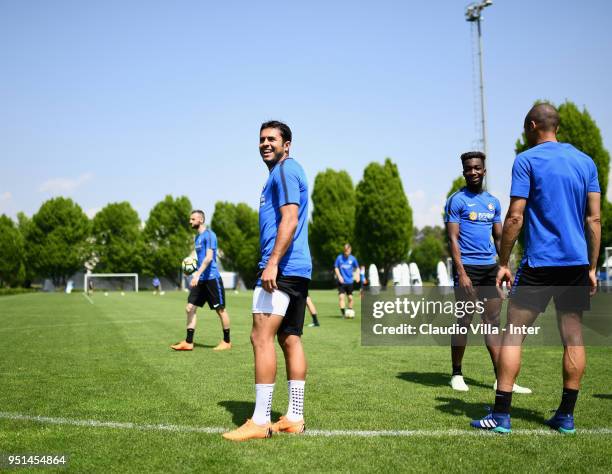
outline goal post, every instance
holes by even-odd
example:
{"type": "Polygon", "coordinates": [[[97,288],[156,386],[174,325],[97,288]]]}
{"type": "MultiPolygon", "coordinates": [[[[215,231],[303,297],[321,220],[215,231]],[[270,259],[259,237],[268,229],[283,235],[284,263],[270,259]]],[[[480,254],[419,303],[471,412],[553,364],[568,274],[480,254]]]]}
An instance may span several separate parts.
{"type": "MultiPolygon", "coordinates": [[[[133,291],[138,292],[139,281],[139,277],[137,273],[86,273],[84,276],[84,285],[83,287],[85,292],[89,291],[89,282],[94,279],[108,279],[104,286],[107,288],[99,288],[102,289],[113,289],[112,286],[114,282],[118,286],[120,279],[128,279],[133,282],[133,291]]],[[[125,290],[122,282],[121,284],[121,288],[114,288],[116,289],[125,290]]]]}

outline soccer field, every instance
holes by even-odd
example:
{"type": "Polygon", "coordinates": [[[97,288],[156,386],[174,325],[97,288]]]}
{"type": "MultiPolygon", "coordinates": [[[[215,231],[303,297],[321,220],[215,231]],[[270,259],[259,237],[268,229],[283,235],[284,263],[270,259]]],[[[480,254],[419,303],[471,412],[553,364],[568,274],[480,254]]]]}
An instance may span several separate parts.
{"type": "MultiPolygon", "coordinates": [[[[94,295],[90,301],[82,294],[32,294],[0,297],[0,453],[69,453],[69,470],[82,472],[277,471],[500,471],[612,471],[612,348],[588,348],[588,365],[576,411],[577,435],[565,437],[542,426],[559,402],[561,347],[526,347],[520,383],[533,389],[534,394],[513,396],[513,434],[505,436],[469,430],[470,419],[484,415],[493,398],[493,375],[485,347],[468,347],[463,365],[470,392],[453,392],[448,385],[450,362],[447,347],[360,347],[360,320],[341,320],[334,291],[312,291],[322,327],[305,329],[304,339],[309,365],[305,402],[306,436],[276,435],[271,439],[234,443],[222,439],[219,432],[239,425],[252,414],[254,398],[252,350],[249,342],[251,292],[228,293],[228,309],[232,322],[233,350],[219,353],[211,351],[222,337],[216,313],[200,309],[195,351],[176,353],[168,345],[184,338],[186,293],[170,292],[161,297],[150,293],[94,295]]],[[[287,402],[286,377],[279,349],[279,369],[273,405],[273,419],[285,413],[287,402]]]]}

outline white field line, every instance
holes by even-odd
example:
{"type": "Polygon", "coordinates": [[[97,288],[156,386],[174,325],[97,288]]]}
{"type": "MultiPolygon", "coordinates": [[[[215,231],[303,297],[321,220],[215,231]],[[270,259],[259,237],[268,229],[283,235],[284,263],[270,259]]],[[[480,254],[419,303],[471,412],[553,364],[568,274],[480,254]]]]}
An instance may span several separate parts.
{"type": "Polygon", "coordinates": [[[82,294],[89,302],[89,303],[93,305],[94,303],[92,299],[84,292],[82,294]]]}
{"type": "MultiPolygon", "coordinates": [[[[0,328],[0,332],[9,331],[17,331],[35,329],[43,328],[88,326],[107,325],[122,324],[145,323],[160,321],[162,318],[151,318],[149,319],[139,319],[121,320],[98,322],[68,323],[63,323],[47,325],[41,325],[21,327],[0,328]]],[[[166,321],[183,321],[186,319],[184,318],[163,318],[166,321]]]]}
{"type": "MultiPolygon", "coordinates": [[[[91,420],[85,420],[27,415],[12,413],[0,412],[0,419],[19,421],[30,421],[45,424],[77,426],[86,427],[152,431],[191,432],[209,434],[219,434],[227,431],[232,428],[214,427],[202,427],[165,424],[140,424],[128,422],[119,422],[91,420]]],[[[417,437],[476,436],[491,435],[491,433],[479,430],[450,429],[446,430],[308,430],[303,434],[309,436],[334,437],[381,437],[385,436],[396,437],[417,437]]],[[[556,431],[546,429],[516,429],[512,431],[512,435],[526,436],[559,435],[556,431]]],[[[594,428],[590,429],[577,429],[577,435],[612,435],[612,428],[594,428]]]]}

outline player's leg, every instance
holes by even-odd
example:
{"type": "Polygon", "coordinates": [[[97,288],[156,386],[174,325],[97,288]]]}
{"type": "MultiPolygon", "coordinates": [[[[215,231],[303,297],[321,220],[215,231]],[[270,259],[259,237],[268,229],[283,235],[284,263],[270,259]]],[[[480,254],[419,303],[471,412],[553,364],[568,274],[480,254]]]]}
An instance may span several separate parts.
{"type": "Polygon", "coordinates": [[[288,384],[288,396],[289,400],[286,415],[280,418],[272,427],[274,432],[297,433],[303,433],[305,425],[303,413],[305,384],[307,369],[307,364],[301,337],[303,330],[308,284],[306,279],[297,279],[279,283],[288,286],[279,288],[286,289],[291,298],[287,311],[279,330],[278,340],[284,354],[288,384]]]}
{"type": "Polygon", "coordinates": [[[312,301],[312,299],[308,295],[306,303],[308,310],[311,315],[312,319],[312,323],[308,325],[310,326],[308,327],[319,327],[320,325],[317,315],[317,311],[316,307],[312,301]]]}
{"type": "Polygon", "coordinates": [[[497,362],[497,386],[493,411],[483,418],[471,422],[471,427],[502,433],[509,433],[511,430],[510,411],[513,387],[520,370],[522,345],[525,335],[521,333],[515,335],[511,330],[511,326],[523,326],[530,327],[542,310],[524,306],[511,299],[508,306],[508,313],[507,322],[497,362]]]}
{"type": "Polygon", "coordinates": [[[197,315],[196,313],[197,307],[193,302],[188,302],[185,308],[187,323],[186,336],[185,340],[171,346],[172,349],[178,351],[189,351],[193,350],[194,344],[194,337],[197,321],[197,315]]]}
{"type": "Polygon", "coordinates": [[[344,285],[339,284],[339,290],[338,288],[339,294],[339,305],[342,316],[345,316],[346,309],[345,300],[345,291],[344,285]]]}
{"type": "Polygon", "coordinates": [[[253,316],[253,324],[251,334],[251,341],[254,353],[255,367],[255,384],[256,400],[253,416],[243,425],[235,430],[223,434],[224,438],[235,441],[242,441],[250,439],[268,438],[272,434],[270,419],[271,409],[276,373],[276,356],[274,340],[289,304],[289,296],[279,290],[269,293],[258,286],[254,291],[252,312],[253,316]]]}
{"type": "MultiPolygon", "coordinates": [[[[453,389],[457,391],[468,391],[469,389],[463,378],[462,369],[462,362],[467,342],[467,334],[451,334],[451,354],[452,372],[450,384],[453,389]]],[[[463,317],[458,319],[457,322],[461,327],[469,327],[472,320],[472,315],[467,314],[463,317]]]]}
{"type": "MultiPolygon", "coordinates": [[[[574,433],[574,409],[580,388],[580,384],[586,365],[586,352],[582,332],[582,312],[590,309],[590,301],[588,275],[586,269],[581,276],[582,270],[578,269],[576,277],[563,283],[572,283],[572,286],[568,288],[559,295],[555,296],[555,304],[557,308],[557,324],[563,345],[563,390],[561,394],[561,402],[553,417],[545,422],[548,426],[562,433],[574,433]]],[[[566,270],[571,273],[571,269],[566,270]]]]}
{"type": "Polygon", "coordinates": [[[225,307],[225,291],[221,278],[207,280],[207,287],[209,307],[215,310],[219,318],[221,324],[223,335],[223,340],[212,350],[219,351],[231,349],[230,328],[230,320],[229,315],[225,307]]]}
{"type": "Polygon", "coordinates": [[[190,289],[188,300],[185,310],[187,319],[187,335],[185,340],[181,342],[171,346],[172,349],[177,350],[185,350],[189,351],[193,349],[194,344],[193,343],[197,320],[196,311],[197,307],[202,307],[207,300],[206,286],[204,282],[200,281],[196,286],[190,289]]]}
{"type": "Polygon", "coordinates": [[[352,288],[348,294],[348,308],[352,310],[353,308],[353,299],[352,288]]]}

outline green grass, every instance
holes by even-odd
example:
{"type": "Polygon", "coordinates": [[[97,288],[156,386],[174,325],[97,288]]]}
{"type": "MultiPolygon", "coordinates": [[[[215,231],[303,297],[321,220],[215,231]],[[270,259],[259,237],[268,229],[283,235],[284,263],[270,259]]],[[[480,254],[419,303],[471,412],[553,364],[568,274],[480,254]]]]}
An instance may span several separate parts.
{"type": "MultiPolygon", "coordinates": [[[[168,292],[163,298],[150,293],[95,295],[93,306],[80,294],[35,294],[7,296],[0,299],[0,412],[71,419],[207,427],[235,427],[252,414],[254,396],[252,352],[249,341],[251,293],[227,294],[234,350],[220,354],[212,351],[222,335],[217,315],[207,309],[200,310],[195,349],[192,353],[173,353],[167,346],[183,338],[185,294],[168,292]]],[[[498,471],[505,468],[520,471],[610,471],[612,467],[612,434],[473,436],[348,437],[288,436],[237,444],[225,441],[217,434],[61,425],[0,418],[0,453],[70,453],[70,470],[82,472],[276,471],[498,471]]],[[[449,349],[445,347],[360,347],[359,317],[353,321],[339,319],[335,292],[313,291],[322,327],[305,329],[304,340],[309,363],[305,410],[307,429],[334,430],[434,430],[467,429],[469,420],[484,414],[484,406],[493,402],[492,373],[485,347],[468,347],[463,368],[471,390],[463,395],[448,388],[449,349]]],[[[513,397],[513,429],[539,429],[559,402],[561,347],[530,347],[525,349],[520,383],[534,389],[534,394],[513,397]]],[[[589,362],[576,412],[577,428],[612,428],[611,348],[588,348],[589,362]]],[[[285,413],[287,401],[285,367],[279,350],[279,372],[273,407],[273,417],[285,413]]]]}

